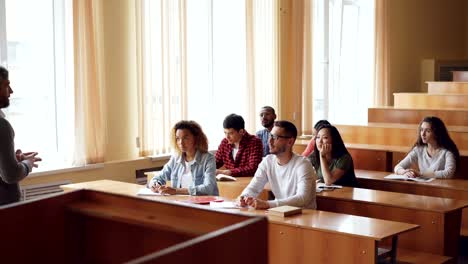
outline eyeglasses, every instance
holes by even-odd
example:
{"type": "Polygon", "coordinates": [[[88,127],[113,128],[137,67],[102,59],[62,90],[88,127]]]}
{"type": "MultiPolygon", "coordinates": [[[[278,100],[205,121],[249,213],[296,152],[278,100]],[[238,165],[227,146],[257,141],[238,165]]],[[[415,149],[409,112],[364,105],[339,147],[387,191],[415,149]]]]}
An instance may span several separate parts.
{"type": "Polygon", "coordinates": [[[283,138],[287,139],[292,138],[291,136],[287,136],[275,135],[270,133],[270,135],[269,135],[271,139],[275,140],[275,141],[279,139],[279,138],[283,138]]]}

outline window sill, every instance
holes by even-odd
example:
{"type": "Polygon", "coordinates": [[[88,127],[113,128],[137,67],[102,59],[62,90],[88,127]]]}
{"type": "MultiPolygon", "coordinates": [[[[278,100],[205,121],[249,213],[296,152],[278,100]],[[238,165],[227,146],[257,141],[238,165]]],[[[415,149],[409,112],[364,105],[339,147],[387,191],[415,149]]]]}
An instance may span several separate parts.
{"type": "Polygon", "coordinates": [[[28,178],[35,177],[46,176],[55,174],[66,173],[70,172],[81,171],[97,169],[104,168],[104,163],[100,163],[96,164],[92,164],[83,166],[70,167],[64,168],[51,169],[40,171],[34,172],[34,171],[28,175],[28,178]]]}

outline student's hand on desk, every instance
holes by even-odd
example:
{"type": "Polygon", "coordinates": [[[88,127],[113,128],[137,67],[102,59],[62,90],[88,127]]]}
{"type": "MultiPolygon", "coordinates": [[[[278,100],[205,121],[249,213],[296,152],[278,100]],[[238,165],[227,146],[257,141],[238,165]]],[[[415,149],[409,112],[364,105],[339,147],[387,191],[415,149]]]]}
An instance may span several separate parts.
{"type": "Polygon", "coordinates": [[[175,195],[177,191],[176,189],[168,186],[161,186],[159,189],[159,193],[164,194],[175,195]]]}
{"type": "Polygon", "coordinates": [[[242,207],[246,207],[253,203],[254,198],[252,197],[243,196],[239,196],[236,201],[237,205],[242,207]]]}
{"type": "Polygon", "coordinates": [[[253,203],[250,206],[254,207],[256,209],[266,209],[270,208],[270,207],[267,201],[266,201],[259,199],[253,199],[253,203]]]}
{"type": "Polygon", "coordinates": [[[157,182],[155,182],[150,186],[149,187],[152,191],[156,193],[159,192],[160,187],[161,189],[161,184],[160,186],[157,182]]]}
{"type": "Polygon", "coordinates": [[[411,178],[418,177],[420,175],[419,171],[412,169],[406,169],[403,174],[404,175],[411,178]]]}
{"type": "Polygon", "coordinates": [[[231,175],[233,173],[229,170],[217,169],[216,171],[216,175],[221,174],[227,175],[231,175]]]}

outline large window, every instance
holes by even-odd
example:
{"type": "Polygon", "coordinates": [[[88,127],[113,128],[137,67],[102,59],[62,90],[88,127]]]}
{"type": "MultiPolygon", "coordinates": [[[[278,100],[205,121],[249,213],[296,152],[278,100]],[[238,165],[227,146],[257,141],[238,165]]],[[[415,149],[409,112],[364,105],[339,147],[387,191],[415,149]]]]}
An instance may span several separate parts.
{"type": "Polygon", "coordinates": [[[314,2],[314,57],[313,67],[314,71],[314,120],[327,119],[334,123],[347,124],[358,124],[367,122],[367,108],[372,105],[373,91],[374,35],[374,0],[320,0],[314,2]]]}
{"type": "Polygon", "coordinates": [[[8,68],[10,75],[11,86],[14,92],[10,99],[10,106],[3,110],[15,131],[15,146],[25,151],[38,151],[43,160],[39,168],[44,169],[71,164],[72,152],[72,143],[74,118],[73,109],[73,30],[71,0],[0,0],[0,64],[8,68]]]}
{"type": "Polygon", "coordinates": [[[143,119],[140,119],[142,129],[143,147],[142,155],[153,155],[170,152],[169,133],[173,125],[181,119],[190,119],[199,122],[210,140],[210,146],[215,149],[224,135],[222,125],[224,117],[231,113],[237,113],[244,117],[248,131],[254,134],[258,117],[257,112],[262,105],[276,105],[276,31],[275,13],[277,8],[276,1],[268,0],[242,1],[220,0],[189,0],[183,1],[161,0],[148,0],[143,2],[143,12],[142,62],[143,68],[142,111],[143,119]]]}

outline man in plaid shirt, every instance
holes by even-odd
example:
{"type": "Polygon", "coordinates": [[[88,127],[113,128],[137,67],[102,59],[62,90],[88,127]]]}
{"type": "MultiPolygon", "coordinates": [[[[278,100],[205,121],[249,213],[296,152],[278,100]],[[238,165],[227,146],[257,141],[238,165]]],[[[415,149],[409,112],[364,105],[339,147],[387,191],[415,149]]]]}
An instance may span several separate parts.
{"type": "Polygon", "coordinates": [[[231,114],[224,119],[223,125],[225,137],[221,142],[216,153],[216,174],[221,174],[230,175],[235,177],[246,176],[253,176],[259,164],[262,160],[263,152],[263,146],[261,140],[255,136],[248,133],[244,128],[245,124],[244,120],[241,115],[231,114]]]}

